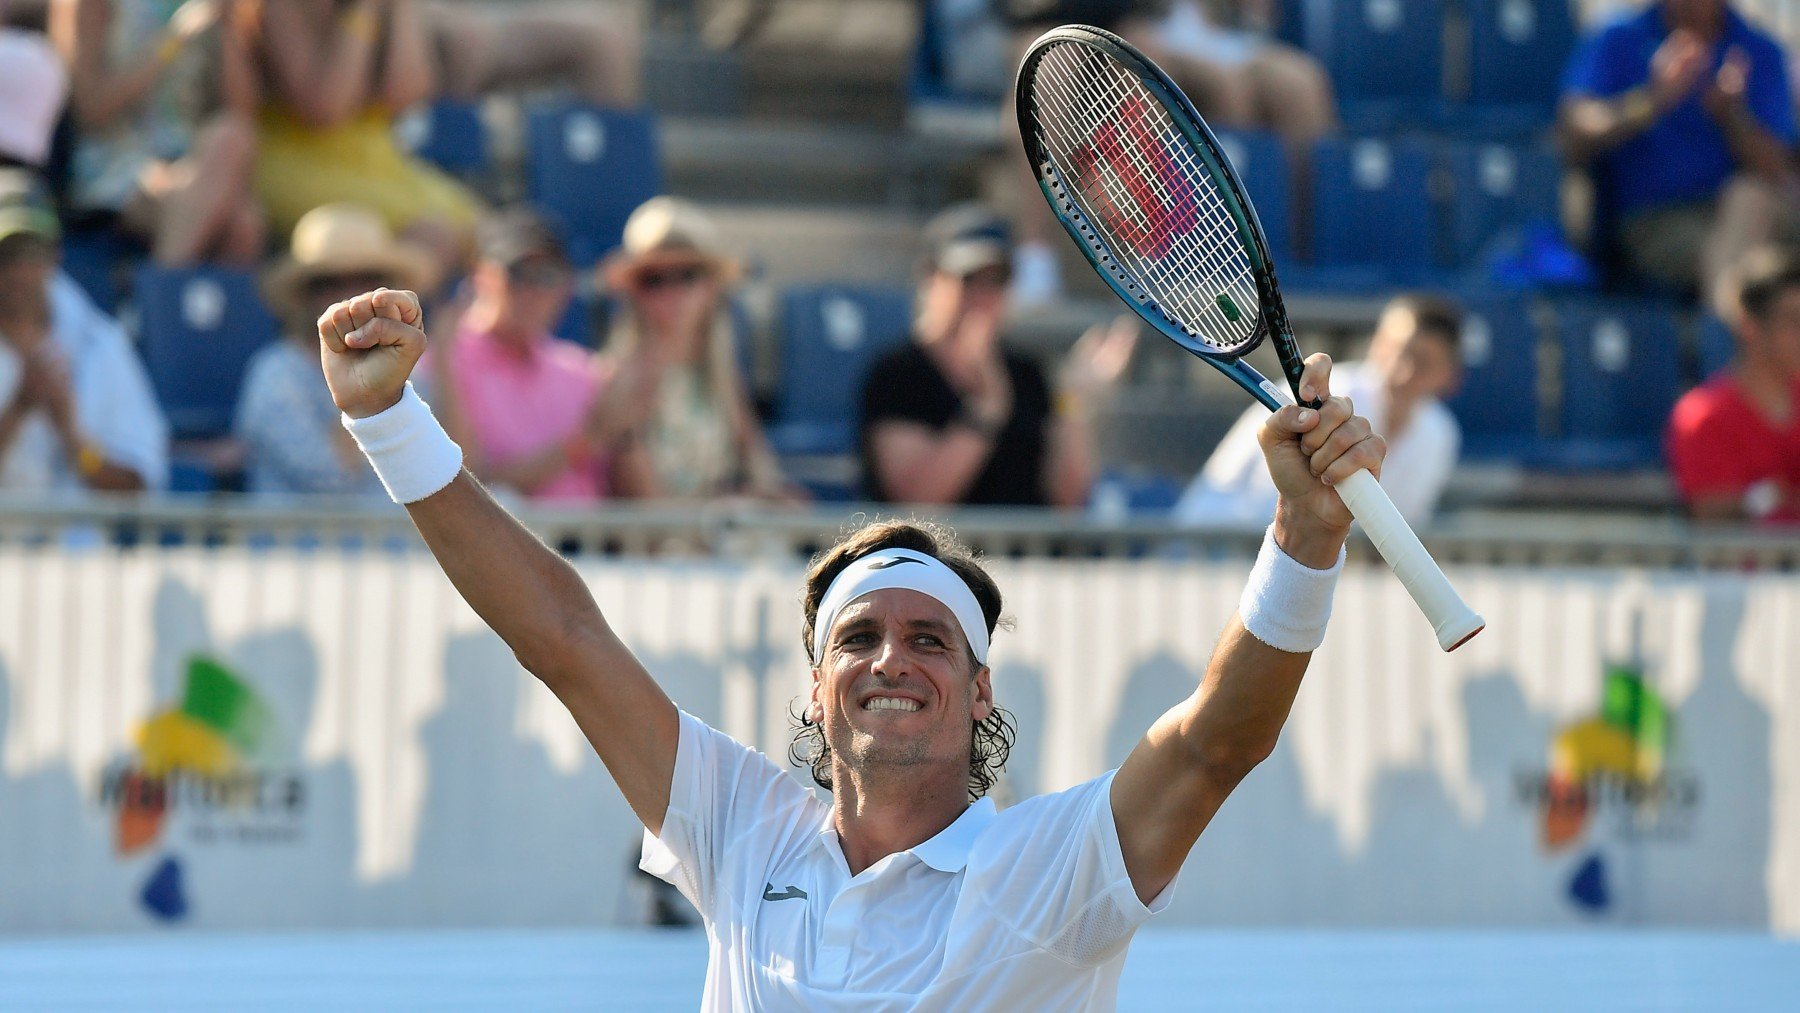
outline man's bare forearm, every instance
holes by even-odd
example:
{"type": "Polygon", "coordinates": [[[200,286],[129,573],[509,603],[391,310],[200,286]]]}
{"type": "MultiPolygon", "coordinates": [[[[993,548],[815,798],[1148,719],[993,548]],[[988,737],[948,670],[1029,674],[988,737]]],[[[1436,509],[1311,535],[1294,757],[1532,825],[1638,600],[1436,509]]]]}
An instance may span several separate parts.
{"type": "Polygon", "coordinates": [[[607,636],[604,621],[586,586],[572,566],[518,522],[465,469],[445,490],[407,506],[413,521],[449,579],[472,608],[503,639],[533,674],[549,680],[568,664],[573,642],[591,636],[607,636]]]}
{"type": "Polygon", "coordinates": [[[587,587],[572,566],[523,527],[465,470],[444,490],[407,506],[412,518],[446,574],[472,608],[510,646],[522,664],[555,693],[578,724],[641,821],[653,832],[659,832],[668,804],[680,720],[675,705],[607,626],[587,587]]]}

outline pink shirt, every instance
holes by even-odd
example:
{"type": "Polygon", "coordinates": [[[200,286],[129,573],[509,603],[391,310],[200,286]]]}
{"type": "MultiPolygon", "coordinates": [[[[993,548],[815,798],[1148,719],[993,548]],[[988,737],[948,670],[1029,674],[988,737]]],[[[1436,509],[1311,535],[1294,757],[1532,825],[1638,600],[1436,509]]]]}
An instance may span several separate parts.
{"type": "MultiPolygon", "coordinates": [[[[462,329],[450,353],[452,375],[463,416],[482,457],[495,464],[508,464],[550,446],[560,444],[578,433],[600,389],[600,379],[588,352],[575,344],[546,335],[539,338],[523,356],[489,333],[462,329]]],[[[607,456],[598,453],[581,462],[573,462],[532,493],[536,499],[593,501],[607,497],[607,456]]]]}

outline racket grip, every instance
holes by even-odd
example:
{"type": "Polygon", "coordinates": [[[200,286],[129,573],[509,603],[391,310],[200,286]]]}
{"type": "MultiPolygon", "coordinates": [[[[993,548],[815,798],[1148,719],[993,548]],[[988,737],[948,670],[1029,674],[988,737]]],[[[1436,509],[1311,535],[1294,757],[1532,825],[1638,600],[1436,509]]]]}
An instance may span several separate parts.
{"type": "Polygon", "coordinates": [[[1431,624],[1443,651],[1453,651],[1485,628],[1485,621],[1464,602],[1370,471],[1360,470],[1336,485],[1337,492],[1431,624]]]}

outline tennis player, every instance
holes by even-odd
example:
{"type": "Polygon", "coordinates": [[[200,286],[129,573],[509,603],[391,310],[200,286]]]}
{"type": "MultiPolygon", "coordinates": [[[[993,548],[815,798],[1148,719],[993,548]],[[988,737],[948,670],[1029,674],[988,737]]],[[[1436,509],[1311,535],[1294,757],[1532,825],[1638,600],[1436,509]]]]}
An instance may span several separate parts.
{"type": "MultiPolygon", "coordinates": [[[[426,342],[414,294],[382,289],[330,307],[319,321],[325,374],[348,428],[465,599],[569,709],[647,830],[642,866],[678,887],[704,916],[711,956],[702,1007],[709,1010],[1086,1010],[1114,1008],[1126,947],[1138,926],[1169,903],[1177,874],[1192,846],[1237,783],[1272,750],[1311,655],[1322,639],[1351,516],[1330,486],[1358,468],[1378,469],[1386,447],[1343,398],[1314,411],[1291,407],[1272,415],[1260,438],[1281,502],[1241,601],[1196,692],[1156,721],[1120,768],[1065,791],[1029,799],[1000,813],[983,795],[1004,758],[1012,731],[997,707],[986,660],[1003,604],[998,586],[949,536],[910,524],[871,524],[818,557],[806,576],[802,630],[814,677],[796,750],[834,796],[823,803],[769,759],[680,711],[610,629],[577,572],[500,508],[462,467],[462,455],[406,381],[426,342]]],[[[1330,360],[1309,359],[1302,393],[1327,393],[1330,360]]]]}

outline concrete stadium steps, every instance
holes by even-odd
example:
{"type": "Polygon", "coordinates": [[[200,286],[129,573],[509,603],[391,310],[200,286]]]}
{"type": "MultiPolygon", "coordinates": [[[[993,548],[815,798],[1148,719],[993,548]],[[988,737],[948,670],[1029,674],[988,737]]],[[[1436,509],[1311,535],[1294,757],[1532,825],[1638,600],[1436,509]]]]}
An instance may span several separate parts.
{"type": "Polygon", "coordinates": [[[701,201],[767,201],[818,206],[878,205],[930,209],[978,194],[984,172],[996,153],[993,146],[979,140],[934,136],[898,129],[845,124],[794,123],[761,119],[670,118],[662,120],[661,136],[669,190],[701,201]]]}

